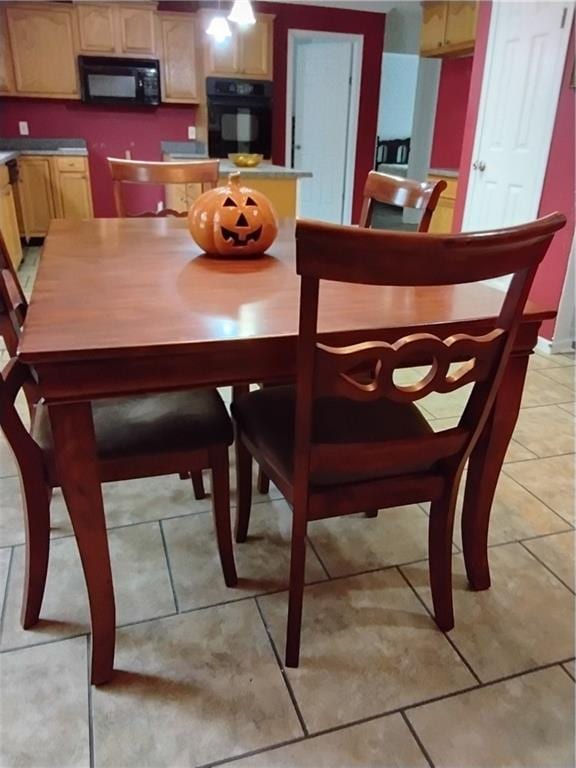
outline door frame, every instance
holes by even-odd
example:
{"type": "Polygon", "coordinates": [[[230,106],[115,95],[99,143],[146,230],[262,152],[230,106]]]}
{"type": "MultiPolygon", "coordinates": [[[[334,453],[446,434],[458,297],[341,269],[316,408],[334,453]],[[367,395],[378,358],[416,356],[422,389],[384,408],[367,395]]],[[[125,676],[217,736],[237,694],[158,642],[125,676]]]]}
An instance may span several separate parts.
{"type": "Polygon", "coordinates": [[[573,238],[563,287],[554,329],[553,338],[549,345],[549,351],[553,353],[567,353],[574,352],[574,320],[576,289],[576,234],[573,238]]]}
{"type": "MultiPolygon", "coordinates": [[[[482,136],[488,90],[488,86],[495,64],[496,29],[504,3],[494,2],[492,6],[485,61],[482,79],[482,84],[476,123],[471,163],[478,158],[482,136]]],[[[545,145],[545,151],[540,159],[541,165],[538,169],[538,173],[533,175],[535,182],[533,188],[538,196],[538,207],[540,202],[544,183],[554,128],[567,52],[563,54],[562,61],[558,63],[556,83],[552,85],[558,89],[555,101],[554,118],[551,122],[545,145]]],[[[461,228],[462,233],[468,231],[468,223],[470,216],[474,182],[474,170],[470,168],[461,228]]],[[[567,43],[568,45],[573,17],[573,4],[566,2],[568,8],[565,20],[567,28],[567,43]]],[[[505,290],[509,282],[509,278],[505,277],[488,282],[496,287],[505,290]]]]}
{"type": "Polygon", "coordinates": [[[295,43],[298,38],[331,38],[335,40],[352,42],[352,63],[350,99],[350,107],[348,115],[346,160],[344,176],[343,224],[351,223],[356,164],[360,95],[363,55],[364,34],[360,34],[328,32],[315,30],[289,29],[287,43],[286,105],[285,148],[285,167],[291,167],[292,126],[292,115],[294,103],[294,83],[295,69],[294,65],[295,51],[295,43]]]}

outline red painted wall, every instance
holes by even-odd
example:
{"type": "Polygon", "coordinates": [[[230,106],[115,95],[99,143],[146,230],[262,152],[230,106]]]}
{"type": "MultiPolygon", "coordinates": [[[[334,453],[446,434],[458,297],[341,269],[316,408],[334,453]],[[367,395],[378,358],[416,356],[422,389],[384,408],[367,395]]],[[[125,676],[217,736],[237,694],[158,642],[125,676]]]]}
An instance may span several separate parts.
{"type": "Polygon", "coordinates": [[[473,56],[443,60],[440,77],[431,159],[431,168],[451,169],[458,170],[460,163],[460,158],[464,136],[466,113],[472,73],[473,56]]]}
{"type": "MultiPolygon", "coordinates": [[[[186,141],[187,125],[195,125],[195,108],[182,105],[164,105],[156,110],[96,107],[71,101],[24,99],[1,99],[0,104],[0,136],[5,137],[18,136],[18,120],[28,120],[30,128],[30,136],[43,138],[74,137],[84,138],[88,143],[95,212],[97,216],[114,216],[111,185],[106,163],[106,156],[124,156],[125,149],[130,149],[134,159],[160,160],[160,142],[171,140],[186,141]]],[[[376,132],[385,18],[383,14],[299,5],[259,2],[255,4],[256,11],[275,14],[274,49],[274,74],[273,161],[284,166],[287,50],[287,36],[289,28],[363,34],[364,40],[354,199],[354,221],[358,217],[361,204],[361,192],[366,175],[372,167],[376,132]]],[[[153,205],[160,199],[161,191],[135,186],[129,198],[136,209],[153,205]]],[[[158,8],[166,10],[195,11],[202,3],[161,2],[158,8]]]]}
{"type": "MultiPolygon", "coordinates": [[[[556,235],[545,259],[538,271],[531,295],[532,299],[545,307],[557,309],[559,305],[575,229],[574,199],[576,186],[575,173],[575,151],[574,144],[575,126],[576,92],[570,83],[575,64],[573,26],[570,38],[547,167],[539,210],[539,216],[557,210],[563,212],[568,218],[567,226],[556,235]]],[[[481,2],[477,27],[476,43],[465,126],[453,230],[460,232],[461,228],[471,165],[474,141],[489,30],[491,2],[481,2]]],[[[555,320],[543,322],[540,333],[544,338],[553,339],[555,320]]]]}

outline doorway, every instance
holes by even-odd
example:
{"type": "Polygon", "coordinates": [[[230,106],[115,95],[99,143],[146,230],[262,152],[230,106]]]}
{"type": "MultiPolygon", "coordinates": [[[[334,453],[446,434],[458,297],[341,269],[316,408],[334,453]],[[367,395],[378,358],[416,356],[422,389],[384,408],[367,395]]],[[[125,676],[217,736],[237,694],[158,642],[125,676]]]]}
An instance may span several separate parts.
{"type": "Polygon", "coordinates": [[[349,224],[351,219],[355,169],[363,36],[312,31],[290,30],[288,36],[286,166],[312,172],[312,178],[301,179],[298,212],[300,216],[341,224],[349,224]]]}
{"type": "MultiPolygon", "coordinates": [[[[573,4],[541,1],[526,3],[493,3],[487,53],[474,146],[473,161],[462,227],[463,231],[485,230],[520,224],[537,217],[555,118],[573,13],[573,4]]],[[[497,282],[501,287],[507,277],[497,282]]]]}

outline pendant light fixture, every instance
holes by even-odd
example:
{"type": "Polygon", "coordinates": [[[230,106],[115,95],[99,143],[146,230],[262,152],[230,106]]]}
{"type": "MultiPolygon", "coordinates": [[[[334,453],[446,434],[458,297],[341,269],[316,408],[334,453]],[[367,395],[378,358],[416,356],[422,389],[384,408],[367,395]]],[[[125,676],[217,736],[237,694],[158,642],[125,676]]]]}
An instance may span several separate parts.
{"type": "Polygon", "coordinates": [[[246,26],[255,24],[256,20],[250,0],[234,0],[232,10],[228,16],[228,20],[237,24],[240,26],[246,26]]]}
{"type": "MultiPolygon", "coordinates": [[[[220,44],[226,41],[232,35],[230,27],[226,18],[222,15],[217,15],[212,18],[208,27],[206,33],[214,38],[216,43],[220,44]]],[[[220,0],[218,0],[218,14],[220,14],[220,0]]]]}

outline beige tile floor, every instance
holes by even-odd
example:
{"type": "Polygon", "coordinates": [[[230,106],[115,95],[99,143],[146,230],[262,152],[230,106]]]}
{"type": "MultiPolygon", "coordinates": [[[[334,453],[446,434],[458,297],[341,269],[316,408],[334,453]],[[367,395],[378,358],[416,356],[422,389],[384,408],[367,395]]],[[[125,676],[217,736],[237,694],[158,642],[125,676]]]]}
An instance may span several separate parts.
{"type": "MultiPolygon", "coordinates": [[[[251,534],[247,543],[236,548],[240,585],[232,591],[223,585],[212,534],[210,500],[195,502],[190,485],[173,477],[109,484],[104,491],[117,600],[117,672],[114,681],[97,689],[88,685],[88,617],[81,568],[62,496],[55,492],[50,570],[41,622],[27,633],[18,626],[23,567],[23,534],[17,473],[7,445],[0,439],[0,763],[4,768],[58,766],[160,767],[235,765],[247,768],[497,768],[567,768],[574,765],[574,356],[532,356],[523,406],[497,490],[490,534],[491,590],[474,594],[467,589],[456,531],[454,550],[456,628],[446,635],[437,630],[431,618],[426,559],[426,506],[390,509],[372,520],[359,516],[311,524],[300,669],[282,668],[289,552],[290,511],[275,489],[266,497],[256,494],[251,534]]],[[[421,405],[437,430],[450,426],[464,405],[461,394],[443,401],[434,396],[421,405]]],[[[20,274],[30,292],[38,255],[29,251],[20,274]]]]}

